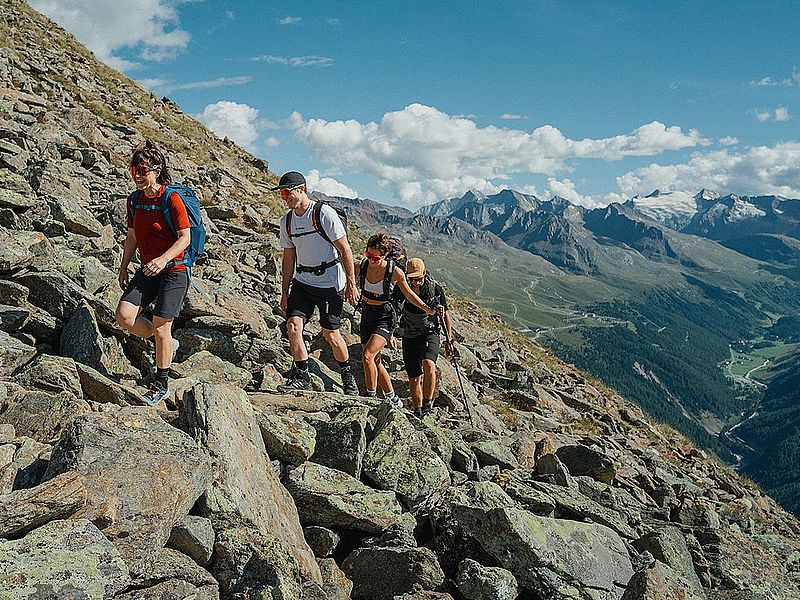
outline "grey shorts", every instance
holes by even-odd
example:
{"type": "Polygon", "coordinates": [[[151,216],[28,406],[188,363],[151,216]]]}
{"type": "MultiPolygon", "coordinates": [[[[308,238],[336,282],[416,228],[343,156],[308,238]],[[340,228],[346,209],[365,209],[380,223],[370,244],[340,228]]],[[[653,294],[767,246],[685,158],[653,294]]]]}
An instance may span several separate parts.
{"type": "Polygon", "coordinates": [[[155,301],[155,305],[152,312],[154,316],[169,319],[174,319],[180,314],[189,286],[189,276],[186,270],[169,271],[153,276],[146,276],[140,268],[129,283],[120,301],[124,301],[140,307],[145,308],[155,301]]]}

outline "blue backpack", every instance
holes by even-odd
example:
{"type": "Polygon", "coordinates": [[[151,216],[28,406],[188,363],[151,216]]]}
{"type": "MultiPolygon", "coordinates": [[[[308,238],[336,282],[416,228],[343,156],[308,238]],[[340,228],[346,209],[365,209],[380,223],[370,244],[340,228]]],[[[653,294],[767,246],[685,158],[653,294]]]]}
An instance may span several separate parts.
{"type": "Polygon", "coordinates": [[[133,219],[135,210],[161,210],[169,228],[177,239],[178,235],[171,214],[168,198],[172,192],[178,193],[184,204],[190,221],[191,244],[185,249],[183,260],[171,261],[167,265],[167,269],[184,263],[189,271],[199,257],[203,255],[206,238],[206,229],[202,218],[200,201],[193,189],[184,184],[171,184],[165,188],[158,204],[139,204],[138,200],[141,194],[139,190],[134,191],[131,197],[131,222],[133,219]]]}

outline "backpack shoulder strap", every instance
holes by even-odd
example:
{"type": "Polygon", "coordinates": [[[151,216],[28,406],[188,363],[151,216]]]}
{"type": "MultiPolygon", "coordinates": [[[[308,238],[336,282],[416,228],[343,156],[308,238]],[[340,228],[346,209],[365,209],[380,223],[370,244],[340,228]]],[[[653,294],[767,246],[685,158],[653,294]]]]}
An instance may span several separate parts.
{"type": "Polygon", "coordinates": [[[129,197],[130,205],[129,213],[130,215],[131,221],[133,221],[134,214],[137,207],[138,202],[141,192],[137,189],[132,192],[129,197]]]}
{"type": "Polygon", "coordinates": [[[364,289],[368,264],[368,259],[363,259],[360,265],[358,277],[359,281],[359,289],[363,291],[364,289]]]}
{"type": "Polygon", "coordinates": [[[387,260],[387,265],[383,280],[384,284],[384,293],[385,297],[389,298],[391,294],[392,284],[391,283],[395,269],[395,261],[389,257],[387,260]]]}
{"type": "Polygon", "coordinates": [[[324,203],[318,200],[317,200],[312,212],[312,226],[320,235],[324,239],[329,243],[332,244],[332,241],[327,233],[321,223],[321,214],[323,207],[324,203]]]}
{"type": "Polygon", "coordinates": [[[289,238],[291,238],[291,232],[292,214],[295,210],[291,209],[286,213],[286,220],[285,218],[286,226],[286,231],[289,238]]]}
{"type": "Polygon", "coordinates": [[[177,194],[183,200],[179,191],[179,186],[173,185],[167,185],[165,188],[160,200],[162,213],[171,232],[177,237],[177,233],[172,216],[170,205],[170,197],[173,192],[177,194]]]}

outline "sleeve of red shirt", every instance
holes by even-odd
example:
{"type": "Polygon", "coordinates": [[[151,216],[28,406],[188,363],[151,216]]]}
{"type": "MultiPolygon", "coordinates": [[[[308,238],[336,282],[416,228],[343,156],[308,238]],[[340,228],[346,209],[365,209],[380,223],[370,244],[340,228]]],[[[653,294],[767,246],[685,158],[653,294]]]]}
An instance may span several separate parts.
{"type": "Polygon", "coordinates": [[[172,192],[169,198],[170,210],[176,231],[190,228],[191,224],[184,202],[176,192],[172,192]]]}

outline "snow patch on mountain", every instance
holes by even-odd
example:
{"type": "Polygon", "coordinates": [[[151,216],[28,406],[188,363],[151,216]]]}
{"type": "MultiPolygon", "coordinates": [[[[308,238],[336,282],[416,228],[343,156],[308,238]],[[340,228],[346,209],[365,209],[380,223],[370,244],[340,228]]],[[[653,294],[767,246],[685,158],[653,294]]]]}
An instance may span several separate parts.
{"type": "Polygon", "coordinates": [[[698,194],[682,191],[672,191],[664,192],[656,190],[650,194],[643,197],[637,195],[624,204],[634,209],[648,217],[673,229],[678,230],[688,223],[697,212],[700,199],[711,199],[703,194],[704,190],[698,194]]]}

